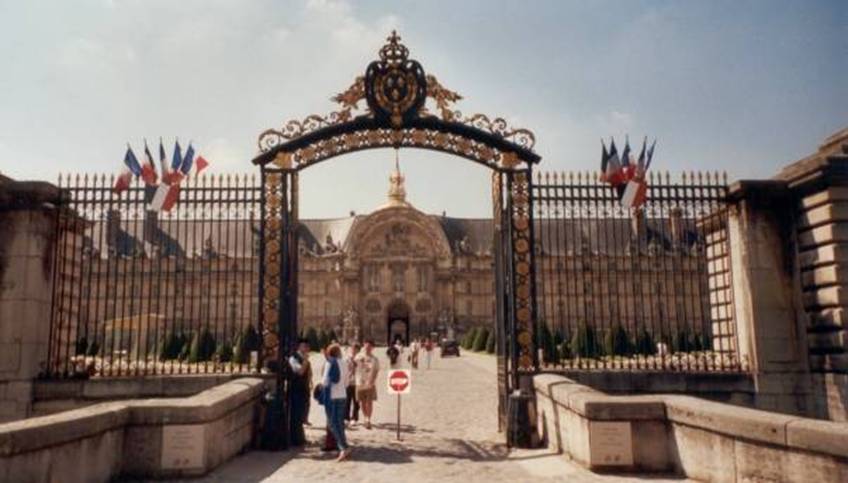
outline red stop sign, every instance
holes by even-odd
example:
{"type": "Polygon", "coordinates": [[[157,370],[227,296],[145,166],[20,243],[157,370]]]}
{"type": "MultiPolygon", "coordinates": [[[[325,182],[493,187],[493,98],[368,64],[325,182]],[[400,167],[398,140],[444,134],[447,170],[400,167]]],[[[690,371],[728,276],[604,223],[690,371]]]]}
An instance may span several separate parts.
{"type": "Polygon", "coordinates": [[[410,384],[410,378],[408,372],[404,370],[397,370],[390,372],[388,379],[389,387],[393,392],[398,393],[402,393],[406,391],[410,384]]]}

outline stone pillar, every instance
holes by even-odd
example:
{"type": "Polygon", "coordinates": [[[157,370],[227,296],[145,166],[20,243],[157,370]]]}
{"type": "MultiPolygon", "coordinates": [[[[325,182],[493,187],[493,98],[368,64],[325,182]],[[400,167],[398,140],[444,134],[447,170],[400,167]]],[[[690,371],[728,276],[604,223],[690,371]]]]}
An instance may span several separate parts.
{"type": "Polygon", "coordinates": [[[817,152],[783,169],[777,177],[785,182],[793,195],[793,205],[790,211],[795,220],[795,235],[798,241],[798,290],[801,296],[812,379],[818,416],[837,421],[848,421],[848,313],[848,129],[844,129],[825,140],[817,152]]]}
{"type": "Polygon", "coordinates": [[[27,417],[31,411],[32,380],[47,367],[48,345],[55,249],[57,241],[57,206],[61,193],[57,187],[43,182],[19,182],[0,176],[0,270],[0,423],[27,417]]]}
{"type": "Polygon", "coordinates": [[[730,205],[727,219],[729,240],[733,305],[740,358],[754,376],[756,394],[753,403],[759,408],[793,414],[809,414],[814,411],[806,347],[806,332],[800,316],[800,299],[797,287],[794,226],[791,213],[791,195],[785,182],[777,180],[763,181],[739,181],[730,187],[730,205]]]}

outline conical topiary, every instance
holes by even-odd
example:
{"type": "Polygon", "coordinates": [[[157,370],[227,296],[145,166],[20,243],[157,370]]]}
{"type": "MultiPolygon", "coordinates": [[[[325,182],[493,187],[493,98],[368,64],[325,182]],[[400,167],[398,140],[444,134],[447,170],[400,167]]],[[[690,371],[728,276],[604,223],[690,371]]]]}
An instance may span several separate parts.
{"type": "Polygon", "coordinates": [[[210,360],[216,349],[216,342],[214,337],[208,329],[209,328],[205,328],[200,331],[195,333],[191,343],[191,347],[189,353],[188,362],[193,363],[202,362],[210,360]]]}
{"type": "Polygon", "coordinates": [[[489,332],[486,344],[486,352],[491,354],[495,353],[495,347],[496,343],[495,332],[494,330],[490,331],[489,332]]]}
{"type": "Polygon", "coordinates": [[[488,338],[488,331],[485,327],[481,327],[475,335],[475,339],[472,348],[473,351],[480,352],[486,350],[486,342],[488,338]]]}

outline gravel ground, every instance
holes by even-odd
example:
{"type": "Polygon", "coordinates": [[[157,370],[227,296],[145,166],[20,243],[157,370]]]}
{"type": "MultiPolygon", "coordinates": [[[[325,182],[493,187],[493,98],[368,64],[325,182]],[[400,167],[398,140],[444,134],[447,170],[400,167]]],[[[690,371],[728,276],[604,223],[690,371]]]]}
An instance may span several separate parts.
{"type": "MultiPolygon", "coordinates": [[[[318,444],[324,433],[324,409],[313,402],[310,417],[313,427],[307,427],[307,437],[311,443],[302,450],[276,453],[256,451],[237,457],[199,481],[220,482],[284,482],[331,481],[360,482],[453,481],[519,482],[634,481],[638,479],[594,474],[545,449],[506,451],[503,435],[497,432],[495,362],[492,356],[465,352],[460,358],[434,358],[431,369],[420,368],[413,372],[412,393],[402,398],[401,441],[396,440],[397,396],[387,394],[385,376],[388,363],[382,350],[378,350],[382,364],[372,430],[357,425],[347,431],[348,441],[354,446],[350,460],[339,463],[334,460],[336,453],[321,453],[318,444]]],[[[317,373],[321,363],[317,357],[313,359],[317,373]]],[[[662,481],[653,476],[652,481],[662,481]]]]}

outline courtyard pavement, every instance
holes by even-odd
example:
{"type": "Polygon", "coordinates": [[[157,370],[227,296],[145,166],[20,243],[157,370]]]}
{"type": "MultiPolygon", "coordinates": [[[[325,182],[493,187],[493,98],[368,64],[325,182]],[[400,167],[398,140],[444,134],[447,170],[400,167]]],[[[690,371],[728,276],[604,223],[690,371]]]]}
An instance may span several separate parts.
{"type": "MultiPolygon", "coordinates": [[[[311,427],[307,427],[307,438],[312,442],[302,450],[278,453],[254,451],[238,456],[203,478],[189,481],[214,482],[399,482],[417,481],[496,482],[584,482],[639,481],[640,478],[595,474],[546,449],[507,451],[502,434],[497,432],[497,409],[495,360],[493,356],[466,352],[459,358],[440,359],[436,350],[431,368],[427,370],[423,356],[421,368],[413,372],[411,394],[402,397],[401,441],[396,440],[397,396],[387,394],[385,373],[388,363],[383,350],[378,349],[382,364],[372,430],[356,425],[346,433],[354,449],[349,461],[335,462],[336,453],[321,453],[317,442],[324,436],[324,409],[313,402],[310,415],[311,427]]],[[[321,365],[318,356],[314,356],[313,361],[317,373],[321,365]]],[[[651,477],[650,481],[682,481],[651,477]]]]}

